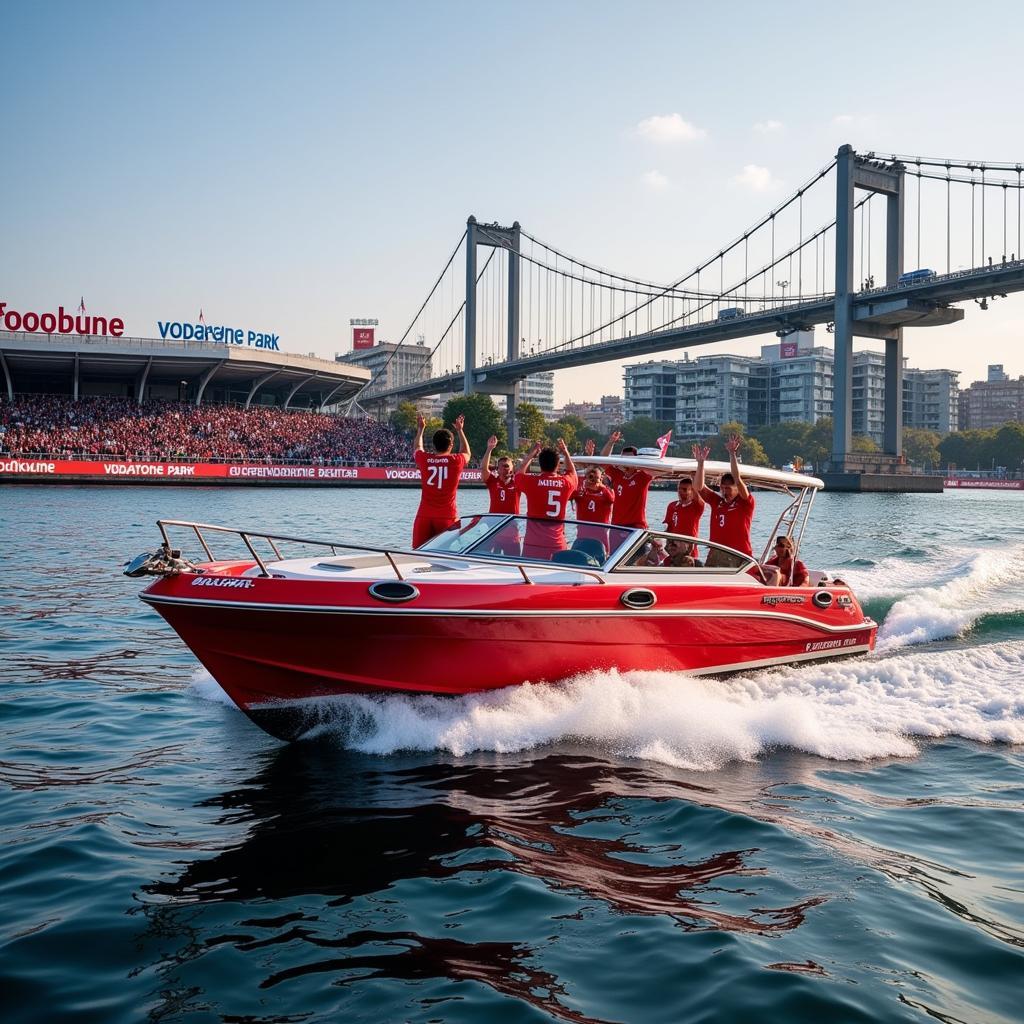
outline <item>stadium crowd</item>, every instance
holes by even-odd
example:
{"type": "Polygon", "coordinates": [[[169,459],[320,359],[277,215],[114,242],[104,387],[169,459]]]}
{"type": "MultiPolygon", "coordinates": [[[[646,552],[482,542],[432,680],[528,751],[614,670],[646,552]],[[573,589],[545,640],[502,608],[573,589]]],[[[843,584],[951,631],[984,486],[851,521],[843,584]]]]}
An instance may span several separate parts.
{"type": "Polygon", "coordinates": [[[61,458],[95,458],[152,461],[300,463],[335,465],[409,464],[410,460],[409,439],[387,423],[296,410],[287,412],[278,408],[205,405],[199,407],[180,402],[153,402],[140,405],[128,398],[25,395],[0,403],[0,453],[13,456],[44,455],[61,458]]]}

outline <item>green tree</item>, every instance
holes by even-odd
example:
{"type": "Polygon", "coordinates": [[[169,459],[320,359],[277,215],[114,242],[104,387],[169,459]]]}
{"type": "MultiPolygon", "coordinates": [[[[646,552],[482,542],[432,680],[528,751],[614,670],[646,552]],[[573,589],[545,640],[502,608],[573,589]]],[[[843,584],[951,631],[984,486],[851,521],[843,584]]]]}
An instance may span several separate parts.
{"type": "Polygon", "coordinates": [[[521,441],[545,441],[547,437],[547,423],[540,409],[532,403],[522,402],[516,406],[516,417],[521,441]]]}
{"type": "Polygon", "coordinates": [[[393,427],[399,430],[408,431],[412,431],[416,429],[418,410],[413,402],[406,400],[402,400],[398,405],[396,409],[390,414],[389,421],[393,427]]]}
{"type": "Polygon", "coordinates": [[[1011,473],[1016,473],[1024,469],[1024,425],[1020,422],[1008,422],[997,430],[994,440],[994,455],[997,466],[1004,466],[1011,473]]]}
{"type": "Polygon", "coordinates": [[[814,467],[814,471],[821,471],[825,462],[830,458],[832,447],[833,420],[829,417],[820,420],[811,427],[806,442],[806,450],[800,453],[807,464],[814,467]]]}
{"type": "Polygon", "coordinates": [[[802,421],[788,421],[756,429],[756,438],[761,444],[770,463],[777,467],[788,464],[798,457],[811,461],[807,453],[813,425],[802,421]]]}
{"type": "Polygon", "coordinates": [[[547,435],[549,442],[554,443],[560,437],[564,439],[571,453],[582,449],[583,441],[580,440],[580,434],[588,429],[586,423],[578,416],[569,415],[555,421],[550,422],[547,426],[547,435]]]}
{"type": "Polygon", "coordinates": [[[711,459],[717,461],[729,461],[729,454],[725,446],[726,441],[733,435],[738,435],[743,439],[740,454],[741,462],[749,465],[762,466],[769,466],[769,461],[764,449],[757,438],[745,436],[745,428],[740,422],[730,422],[722,425],[718,434],[706,440],[706,444],[711,448],[711,459]]]}
{"type": "Polygon", "coordinates": [[[875,441],[868,437],[863,435],[853,435],[851,442],[851,451],[855,453],[871,454],[872,453],[880,452],[880,447],[875,441]]]}
{"type": "Polygon", "coordinates": [[[655,447],[658,438],[674,428],[674,423],[656,420],[642,415],[631,421],[627,421],[617,428],[623,435],[622,445],[634,445],[638,447],[655,447]]]}
{"type": "Polygon", "coordinates": [[[455,419],[461,414],[465,416],[465,432],[471,448],[474,460],[482,457],[488,438],[492,435],[498,436],[499,447],[507,445],[507,432],[503,415],[488,395],[480,393],[454,398],[447,402],[443,411],[443,420],[446,427],[451,430],[455,419]]]}
{"type": "Polygon", "coordinates": [[[941,437],[937,432],[914,428],[904,428],[903,435],[903,452],[908,462],[915,465],[934,469],[941,466],[941,455],[939,449],[941,437]]]}

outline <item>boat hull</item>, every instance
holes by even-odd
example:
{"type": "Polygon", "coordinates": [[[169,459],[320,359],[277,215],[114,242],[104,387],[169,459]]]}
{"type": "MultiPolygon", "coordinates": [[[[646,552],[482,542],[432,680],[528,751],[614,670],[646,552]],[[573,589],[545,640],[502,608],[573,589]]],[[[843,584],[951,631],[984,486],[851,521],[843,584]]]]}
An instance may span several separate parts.
{"type": "Polygon", "coordinates": [[[185,577],[157,581],[143,596],[171,625],[235,703],[267,731],[282,738],[293,739],[317,720],[317,705],[323,698],[354,693],[408,693],[460,695],[497,689],[526,682],[554,682],[592,671],[679,671],[709,674],[865,653],[873,647],[877,627],[843,590],[843,605],[824,610],[814,607],[809,590],[804,605],[793,605],[793,591],[766,591],[764,587],[681,588],[658,595],[656,607],[641,611],[624,607],[620,596],[630,588],[610,586],[502,588],[519,592],[511,599],[498,593],[485,609],[467,605],[467,587],[435,596],[434,607],[361,606],[341,592],[336,606],[313,605],[303,594],[285,592],[289,581],[259,580],[260,587],[224,591],[211,598],[196,599],[185,577]]]}

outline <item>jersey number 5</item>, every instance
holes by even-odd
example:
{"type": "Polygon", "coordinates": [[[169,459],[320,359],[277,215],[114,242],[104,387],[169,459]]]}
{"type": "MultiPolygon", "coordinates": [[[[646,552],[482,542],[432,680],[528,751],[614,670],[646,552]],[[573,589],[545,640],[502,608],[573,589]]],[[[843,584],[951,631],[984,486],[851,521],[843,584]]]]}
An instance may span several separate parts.
{"type": "Polygon", "coordinates": [[[561,496],[559,491],[552,490],[547,492],[547,503],[548,507],[546,511],[546,516],[553,518],[561,518],[561,496]]]}
{"type": "Polygon", "coordinates": [[[428,466],[428,477],[427,486],[442,489],[448,473],[448,467],[445,465],[440,466],[434,465],[428,466]]]}

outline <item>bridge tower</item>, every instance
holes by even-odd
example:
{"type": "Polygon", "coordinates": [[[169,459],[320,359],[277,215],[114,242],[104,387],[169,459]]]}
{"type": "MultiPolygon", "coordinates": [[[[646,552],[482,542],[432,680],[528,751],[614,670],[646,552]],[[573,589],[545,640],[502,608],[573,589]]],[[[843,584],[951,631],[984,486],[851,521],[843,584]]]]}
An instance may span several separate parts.
{"type": "Polygon", "coordinates": [[[903,270],[904,242],[904,165],[898,162],[887,163],[860,156],[847,144],[837,152],[834,369],[833,436],[832,471],[859,470],[850,458],[852,443],[852,368],[854,335],[885,340],[884,451],[896,460],[902,454],[902,426],[903,348],[901,327],[857,318],[854,300],[855,293],[864,289],[864,283],[854,284],[854,218],[856,189],[886,196],[885,287],[895,287],[903,270]]]}
{"type": "Polygon", "coordinates": [[[517,220],[508,228],[495,223],[480,225],[472,214],[467,221],[466,244],[464,381],[463,394],[469,395],[475,392],[506,396],[506,420],[509,442],[514,447],[517,441],[516,407],[519,389],[518,383],[487,382],[487,373],[478,372],[476,364],[477,326],[477,246],[506,249],[508,254],[507,360],[512,361],[519,357],[520,321],[520,260],[521,228],[517,220]]]}

